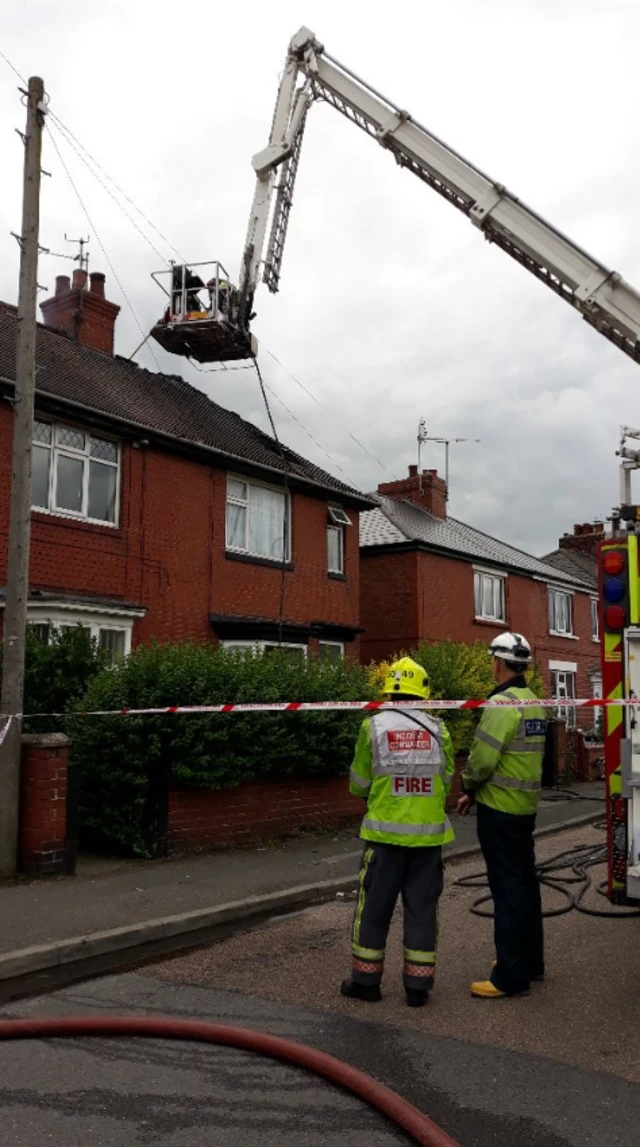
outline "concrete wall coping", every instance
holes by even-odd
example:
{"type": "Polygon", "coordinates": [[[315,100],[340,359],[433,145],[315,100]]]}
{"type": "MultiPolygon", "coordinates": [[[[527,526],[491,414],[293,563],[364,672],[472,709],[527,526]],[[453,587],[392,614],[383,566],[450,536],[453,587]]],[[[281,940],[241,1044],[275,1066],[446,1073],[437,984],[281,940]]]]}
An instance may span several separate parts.
{"type": "Polygon", "coordinates": [[[68,746],[70,742],[69,737],[62,733],[46,733],[42,734],[23,734],[21,740],[23,746],[33,748],[62,748],[68,746]]]}

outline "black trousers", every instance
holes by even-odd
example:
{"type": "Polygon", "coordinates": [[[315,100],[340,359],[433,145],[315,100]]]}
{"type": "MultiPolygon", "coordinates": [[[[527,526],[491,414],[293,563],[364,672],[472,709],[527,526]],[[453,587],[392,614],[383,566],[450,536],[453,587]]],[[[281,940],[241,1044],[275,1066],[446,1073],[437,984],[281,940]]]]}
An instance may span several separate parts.
{"type": "Polygon", "coordinates": [[[534,832],[536,817],[502,813],[478,802],[477,809],[477,832],[487,869],[488,879],[495,910],[494,931],[497,962],[490,979],[494,986],[508,995],[528,990],[532,977],[544,974],[543,928],[540,887],[535,865],[534,832]]]}
{"type": "Polygon", "coordinates": [[[438,925],[437,914],[439,898],[443,889],[442,846],[401,846],[376,842],[365,842],[359,878],[359,891],[352,931],[352,978],[357,982],[372,985],[381,983],[383,974],[387,936],[397,899],[401,895],[403,907],[403,981],[405,988],[427,991],[432,987],[435,973],[438,925]]]}

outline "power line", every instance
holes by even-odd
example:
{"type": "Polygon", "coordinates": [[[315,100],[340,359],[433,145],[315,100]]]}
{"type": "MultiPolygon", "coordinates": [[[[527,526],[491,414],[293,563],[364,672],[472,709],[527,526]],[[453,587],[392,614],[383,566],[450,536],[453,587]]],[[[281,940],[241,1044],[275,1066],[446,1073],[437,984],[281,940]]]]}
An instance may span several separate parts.
{"type": "MultiPolygon", "coordinates": [[[[91,163],[102,174],[178,257],[184,264],[187,260],[146,214],[111,176],[56,114],[50,110],[48,119],[55,122],[61,135],[142,237],[164,263],[164,258],[162,254],[93,169],[91,163]]],[[[261,344],[270,356],[280,367],[366,455],[395,479],[396,475],[326,408],[322,402],[289,370],[265,344],[261,344]]],[[[87,220],[94,231],[103,254],[142,335],[146,335],[97,231],[50,129],[51,140],[87,220]]],[[[273,394],[290,415],[332,463],[353,484],[345,472],[331,457],[289,409],[276,392],[270,387],[273,394]]],[[[22,82],[27,83],[8,57],[0,50],[0,56],[22,82]]],[[[159,372],[161,367],[151,347],[150,352],[159,372]]]]}
{"type": "MultiPolygon", "coordinates": [[[[63,132],[69,137],[68,142],[73,142],[87,157],[101,173],[117,190],[133,208],[179,258],[185,264],[187,260],[145,213],[106,171],[55,113],[50,111],[49,115],[63,132]]],[[[97,178],[95,171],[93,175],[97,178]]]]}
{"type": "Polygon", "coordinates": [[[335,424],[355,442],[364,453],[396,480],[396,475],[359,440],[348,428],[344,426],[300,380],[290,371],[285,366],[277,357],[261,340],[260,344],[281,368],[332,420],[335,424]]]}
{"type": "MultiPolygon", "coordinates": [[[[116,271],[103,243],[98,231],[94,224],[61,153],[50,127],[49,132],[50,138],[62,166],[67,176],[91,229],[95,235],[109,268],[142,335],[146,337],[147,333],[143,328],[116,271]]],[[[159,372],[163,371],[151,347],[148,348],[159,372]]]]}
{"type": "Polygon", "coordinates": [[[290,409],[271,385],[265,382],[265,386],[285,410],[293,420],[304,432],[329,461],[346,479],[352,488],[357,488],[356,484],[353,480],[332,457],[302,422],[290,409]]]}
{"type": "MultiPolygon", "coordinates": [[[[88,161],[70,137],[66,141],[99,184],[125,216],[140,235],[163,263],[166,261],[164,256],[155,245],[102,179],[98,175],[93,169],[88,161]]],[[[54,116],[59,129],[60,131],[60,121],[54,116]]],[[[66,132],[67,129],[62,129],[66,132]]]]}
{"type": "Polygon", "coordinates": [[[273,436],[282,461],[284,472],[283,478],[284,500],[281,579],[280,590],[278,627],[278,646],[282,647],[287,561],[292,556],[288,554],[289,538],[289,468],[284,450],[278,436],[261,372],[256,358],[253,362],[258,379],[260,388],[273,436]]]}
{"type": "Polygon", "coordinates": [[[0,50],[0,56],[9,67],[14,73],[22,82],[24,85],[27,81],[21,74],[13,64],[9,58],[0,50]]]}

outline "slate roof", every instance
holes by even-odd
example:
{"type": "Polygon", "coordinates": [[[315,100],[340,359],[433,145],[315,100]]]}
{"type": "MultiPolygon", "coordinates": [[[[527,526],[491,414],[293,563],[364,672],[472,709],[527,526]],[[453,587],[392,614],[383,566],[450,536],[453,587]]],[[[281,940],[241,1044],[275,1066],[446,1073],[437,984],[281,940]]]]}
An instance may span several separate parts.
{"type": "Polygon", "coordinates": [[[553,566],[564,573],[580,578],[589,583],[595,591],[598,586],[598,569],[596,557],[579,551],[570,551],[563,549],[558,549],[548,554],[543,556],[541,560],[553,566]]]}
{"type": "MultiPolygon", "coordinates": [[[[179,441],[212,450],[224,457],[240,459],[256,467],[268,467],[282,472],[285,468],[274,439],[236,414],[220,406],[178,376],[149,372],[133,362],[84,347],[65,334],[38,323],[36,356],[37,362],[36,385],[38,394],[85,406],[95,413],[150,432],[155,431],[179,441]]],[[[308,483],[362,507],[370,506],[372,501],[288,448],[283,447],[290,476],[302,483],[308,483]]],[[[0,383],[15,380],[16,333],[16,308],[0,300],[0,383]]]]}
{"type": "Polygon", "coordinates": [[[360,515],[360,549],[371,547],[416,544],[432,550],[450,552],[469,559],[558,582],[582,588],[591,588],[591,583],[583,577],[560,569],[452,518],[440,519],[408,501],[377,496],[378,507],[360,515]]]}

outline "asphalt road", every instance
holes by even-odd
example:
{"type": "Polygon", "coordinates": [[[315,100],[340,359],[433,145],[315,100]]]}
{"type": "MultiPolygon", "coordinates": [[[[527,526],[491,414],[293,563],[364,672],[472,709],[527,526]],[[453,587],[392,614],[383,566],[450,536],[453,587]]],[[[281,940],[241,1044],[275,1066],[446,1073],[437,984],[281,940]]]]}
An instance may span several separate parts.
{"type": "MultiPolygon", "coordinates": [[[[359,1102],[300,1072],[230,1050],[161,1042],[84,1040],[22,1043],[0,1047],[0,1088],[5,1142],[13,1147],[67,1147],[135,1147],[150,1144],[166,1147],[264,1147],[268,1145],[375,1147],[408,1142],[359,1102]]],[[[427,1012],[420,1031],[302,1008],[232,992],[171,984],[137,973],[90,983],[4,1010],[3,1014],[44,1015],[103,1013],[172,1014],[258,1028],[320,1047],[381,1079],[427,1112],[465,1147],[611,1147],[637,1147],[640,1124],[640,1088],[602,1072],[576,1068],[537,1056],[431,1034],[427,1012]]]]}
{"type": "MultiPolygon", "coordinates": [[[[132,1014],[173,1015],[257,1028],[318,1047],[379,1078],[426,1112],[464,1147],[637,1147],[640,1140],[640,1068],[637,1054],[640,1006],[637,970],[640,920],[613,921],[573,913],[548,921],[548,981],[525,999],[490,1004],[469,999],[469,972],[486,970],[491,956],[491,924],[468,915],[472,893],[449,885],[441,906],[441,966],[434,998],[425,1011],[407,1011],[399,983],[400,934],[394,922],[384,1002],[371,1008],[341,999],[336,988],[348,965],[348,927],[353,905],[338,901],[268,925],[262,931],[230,938],[205,949],[134,972],[98,980],[0,1009],[0,1015],[132,1014]]],[[[273,1147],[376,1146],[408,1141],[359,1101],[302,1072],[232,1050],[169,1042],[85,1040],[0,1044],[0,1101],[4,1118],[0,1141],[14,1147],[138,1147],[152,1143],[161,1147],[273,1147]]],[[[584,828],[545,842],[542,853],[599,839],[598,830],[584,828]]],[[[593,893],[592,906],[604,906],[593,893]]],[[[544,892],[550,906],[555,893],[544,892]]]]}

